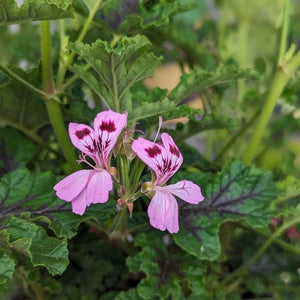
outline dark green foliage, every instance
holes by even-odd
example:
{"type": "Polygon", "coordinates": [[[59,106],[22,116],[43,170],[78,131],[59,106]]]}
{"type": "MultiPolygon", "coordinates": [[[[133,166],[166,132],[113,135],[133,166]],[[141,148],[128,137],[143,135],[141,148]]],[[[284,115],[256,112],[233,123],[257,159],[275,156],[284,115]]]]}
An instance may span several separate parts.
{"type": "Polygon", "coordinates": [[[49,20],[65,18],[73,17],[72,9],[71,0],[64,1],[60,0],[42,0],[32,1],[28,0],[24,1],[19,8],[15,0],[1,0],[0,19],[0,25],[4,25],[42,20],[49,20]]]}
{"type": "MultiPolygon", "coordinates": [[[[0,299],[87,300],[148,300],[274,299],[299,299],[299,221],[300,177],[299,158],[299,75],[297,71],[290,73],[292,51],[279,59],[278,52],[292,43],[299,45],[299,8],[293,1],[267,0],[253,0],[245,6],[240,1],[160,0],[26,0],[18,7],[16,0],[0,0],[0,184],[0,299]],[[107,171],[113,176],[114,187],[106,203],[91,204],[82,216],[72,213],[72,204],[58,198],[53,188],[58,181],[73,172],[69,159],[74,149],[66,135],[61,134],[71,122],[91,125],[98,112],[108,109],[128,114],[127,124],[113,150],[107,171]],[[189,180],[200,187],[205,199],[195,206],[177,198],[180,229],[178,233],[161,232],[150,225],[147,210],[155,190],[145,191],[156,179],[151,172],[131,151],[131,142],[140,136],[161,144],[160,135],[156,136],[159,117],[166,121],[159,131],[171,134],[184,159],[180,169],[166,184],[174,184],[181,180],[189,180]],[[251,163],[242,163],[269,95],[281,85],[272,86],[279,70],[290,77],[278,98],[251,163]],[[177,77],[170,72],[151,90],[146,79],[171,64],[177,64],[181,72],[177,77]],[[39,22],[51,20],[49,35],[39,22]],[[282,30],[289,17],[286,39],[282,30]],[[291,5],[290,11],[283,10],[283,3],[291,5]],[[49,105],[55,103],[57,109],[54,114],[49,105]],[[41,43],[48,52],[41,53],[41,43]]],[[[83,168],[92,168],[87,164],[79,164],[83,168]]]]}
{"type": "Polygon", "coordinates": [[[215,260],[220,254],[219,228],[221,224],[227,220],[234,221],[242,220],[252,227],[268,231],[268,225],[272,214],[271,201],[278,195],[278,191],[272,181],[271,174],[262,172],[257,169],[245,166],[239,162],[235,162],[222,170],[212,181],[205,185],[200,182],[200,186],[205,186],[203,192],[206,200],[196,206],[181,202],[180,209],[180,218],[182,227],[178,234],[174,235],[174,239],[177,244],[188,252],[202,260],[215,260]]]}

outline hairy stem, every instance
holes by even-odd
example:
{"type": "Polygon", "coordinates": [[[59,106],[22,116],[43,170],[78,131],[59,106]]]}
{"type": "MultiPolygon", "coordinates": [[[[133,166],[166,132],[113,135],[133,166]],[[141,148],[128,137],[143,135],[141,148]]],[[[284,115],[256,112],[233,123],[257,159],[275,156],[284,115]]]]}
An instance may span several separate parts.
{"type": "MultiPolygon", "coordinates": [[[[69,137],[66,130],[63,119],[61,108],[59,103],[51,98],[45,98],[45,103],[50,121],[54,130],[56,136],[63,152],[72,170],[78,170],[79,168],[76,162],[76,156],[73,148],[69,140],[69,137]]],[[[55,94],[54,85],[52,68],[51,53],[51,44],[50,25],[49,21],[41,21],[41,45],[42,65],[43,85],[44,91],[48,94],[55,94]]]]}
{"type": "MultiPolygon", "coordinates": [[[[61,59],[57,78],[56,86],[60,89],[63,87],[63,83],[68,66],[71,64],[76,54],[73,50],[68,57],[67,59],[61,59]]],[[[88,31],[95,15],[98,10],[102,0],[96,0],[94,6],[91,10],[89,15],[79,36],[77,39],[78,42],[82,42],[88,31]]],[[[62,46],[61,53],[61,57],[63,58],[65,54],[65,48],[63,44],[62,46]]],[[[60,29],[62,31],[61,34],[61,39],[64,39],[64,26],[62,25],[60,29]]]]}
{"type": "Polygon", "coordinates": [[[289,1],[291,0],[286,0],[284,10],[285,10],[284,17],[281,39],[281,43],[279,55],[279,60],[281,64],[278,67],[268,94],[257,123],[255,130],[244,158],[244,162],[247,164],[251,163],[256,153],[258,145],[260,144],[263,135],[269,120],[270,119],[278,98],[279,98],[287,83],[289,79],[296,70],[300,65],[300,51],[294,56],[286,63],[283,60],[285,53],[281,52],[286,49],[286,43],[288,26],[289,12],[289,1]]]}
{"type": "Polygon", "coordinates": [[[284,59],[284,58],[286,51],[287,39],[289,22],[290,4],[290,0],[285,0],[284,4],[283,13],[283,22],[281,34],[281,38],[279,52],[278,61],[278,65],[281,65],[284,59]]]}

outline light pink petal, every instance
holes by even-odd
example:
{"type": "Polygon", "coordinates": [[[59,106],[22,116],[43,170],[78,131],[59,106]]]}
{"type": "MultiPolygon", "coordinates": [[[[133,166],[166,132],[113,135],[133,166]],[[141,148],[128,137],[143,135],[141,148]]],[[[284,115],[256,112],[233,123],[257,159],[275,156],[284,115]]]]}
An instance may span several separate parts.
{"type": "Polygon", "coordinates": [[[162,141],[165,149],[166,157],[167,162],[164,167],[165,171],[163,175],[159,181],[156,184],[161,185],[168,181],[177,171],[181,165],[183,161],[183,158],[178,148],[174,142],[173,138],[168,134],[166,133],[162,133],[161,136],[162,141]]]}
{"type": "Polygon", "coordinates": [[[132,145],[132,149],[142,161],[152,169],[156,174],[157,179],[161,178],[162,169],[164,164],[165,150],[162,146],[153,142],[147,140],[143,138],[137,138],[139,139],[133,141],[132,145]]]}
{"type": "Polygon", "coordinates": [[[140,138],[134,141],[132,145],[132,149],[144,163],[146,163],[156,174],[156,180],[155,184],[159,186],[167,182],[175,173],[181,165],[183,160],[182,156],[180,152],[174,142],[172,138],[168,134],[164,133],[161,136],[164,145],[162,146],[159,144],[140,138]]]}
{"type": "Polygon", "coordinates": [[[74,200],[73,198],[72,205],[72,212],[79,215],[83,215],[85,211],[87,206],[88,206],[86,200],[86,195],[87,193],[85,188],[74,200]]]}
{"type": "Polygon", "coordinates": [[[57,195],[59,198],[68,202],[73,200],[75,197],[79,195],[86,186],[89,180],[92,170],[81,170],[76,172],[75,172],[63,179],[54,186],[54,190],[55,190],[57,195]]]}
{"type": "Polygon", "coordinates": [[[171,233],[175,233],[179,231],[178,218],[178,206],[176,200],[172,194],[167,191],[160,190],[156,190],[155,194],[150,203],[148,209],[148,215],[150,219],[150,224],[155,228],[159,229],[163,231],[167,230],[171,233]]]}
{"type": "Polygon", "coordinates": [[[176,196],[189,203],[193,204],[197,204],[202,201],[204,200],[204,198],[201,192],[201,190],[199,186],[190,181],[184,180],[180,181],[175,184],[172,184],[165,187],[163,187],[176,196]]]}
{"type": "Polygon", "coordinates": [[[95,140],[95,135],[94,130],[90,127],[84,124],[70,123],[69,126],[69,135],[73,145],[84,153],[88,155],[95,160],[95,156],[97,152],[95,140]]]}
{"type": "Polygon", "coordinates": [[[105,165],[107,168],[107,161],[110,154],[112,150],[115,145],[120,134],[126,125],[127,121],[127,113],[122,114],[118,113],[109,110],[98,113],[94,121],[94,127],[98,145],[105,165]]]}
{"type": "Polygon", "coordinates": [[[97,203],[103,203],[107,202],[109,195],[109,191],[111,191],[113,187],[112,179],[110,174],[105,170],[101,170],[99,171],[95,170],[90,180],[89,181],[87,188],[87,203],[88,205],[92,203],[96,204],[97,203]]]}

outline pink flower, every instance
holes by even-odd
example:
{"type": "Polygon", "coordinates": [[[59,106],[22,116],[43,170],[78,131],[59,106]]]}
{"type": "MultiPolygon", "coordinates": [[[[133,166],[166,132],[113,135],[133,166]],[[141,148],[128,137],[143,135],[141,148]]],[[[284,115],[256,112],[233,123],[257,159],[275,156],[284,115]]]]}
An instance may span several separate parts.
{"type": "Polygon", "coordinates": [[[93,203],[104,203],[108,200],[109,194],[113,187],[112,178],[108,171],[110,167],[110,159],[112,150],[116,143],[121,132],[126,125],[127,119],[127,113],[123,114],[117,113],[110,110],[98,113],[94,121],[94,129],[84,124],[69,123],[69,134],[73,145],[82,151],[79,162],[85,162],[94,168],[87,170],[80,170],[68,176],[55,185],[54,188],[58,197],[68,202],[72,202],[72,211],[77,214],[82,215],[85,211],[86,207],[93,203]],[[86,154],[94,161],[95,166],[91,165],[85,158],[86,154]]]}
{"type": "Polygon", "coordinates": [[[177,172],[183,161],[181,153],[175,144],[171,136],[166,133],[162,133],[161,137],[163,145],[152,142],[142,138],[134,141],[132,145],[133,150],[143,162],[151,168],[153,176],[153,189],[155,193],[148,207],[148,215],[152,226],[163,231],[167,229],[171,233],[175,233],[179,231],[178,218],[178,206],[174,195],[191,204],[197,204],[204,200],[200,187],[188,180],[181,180],[175,184],[167,185],[164,184],[177,172]]]}

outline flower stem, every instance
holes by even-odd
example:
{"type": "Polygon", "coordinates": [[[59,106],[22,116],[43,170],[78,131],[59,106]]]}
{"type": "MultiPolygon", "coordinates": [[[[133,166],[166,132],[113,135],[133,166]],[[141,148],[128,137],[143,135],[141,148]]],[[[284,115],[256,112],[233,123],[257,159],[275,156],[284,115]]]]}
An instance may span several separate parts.
{"type": "MultiPolygon", "coordinates": [[[[78,170],[79,168],[76,162],[76,156],[73,148],[70,142],[64,123],[61,108],[59,103],[50,97],[44,98],[49,118],[59,143],[64,154],[72,170],[78,170]]],[[[41,39],[42,73],[44,93],[45,92],[50,95],[55,93],[53,75],[52,69],[51,52],[51,44],[50,25],[49,21],[41,21],[41,39]]]]}
{"type": "Polygon", "coordinates": [[[114,220],[112,225],[108,232],[110,237],[113,238],[120,238],[124,237],[124,233],[126,232],[127,228],[127,207],[123,206],[119,211],[117,215],[114,220]]]}
{"type": "MultiPolygon", "coordinates": [[[[68,57],[67,59],[61,59],[57,78],[56,86],[60,89],[63,87],[63,83],[68,66],[71,64],[76,54],[73,50],[68,57]]],[[[78,42],[82,42],[88,31],[95,15],[98,10],[102,0],[96,0],[94,6],[91,10],[89,15],[79,36],[77,39],[78,42]]],[[[64,26],[62,23],[60,28],[61,32],[61,41],[65,38],[64,33],[64,26]]],[[[62,42],[62,45],[61,54],[61,58],[65,56],[65,48],[63,44],[62,42]]]]}

